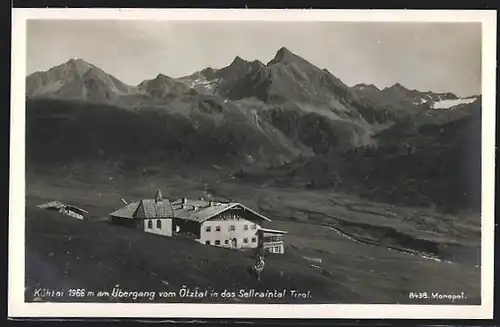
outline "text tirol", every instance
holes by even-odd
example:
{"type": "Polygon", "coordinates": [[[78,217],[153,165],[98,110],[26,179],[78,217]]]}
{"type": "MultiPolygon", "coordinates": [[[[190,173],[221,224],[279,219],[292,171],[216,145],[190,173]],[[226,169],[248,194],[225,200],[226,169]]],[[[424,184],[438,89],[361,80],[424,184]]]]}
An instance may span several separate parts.
{"type": "Polygon", "coordinates": [[[273,290],[257,291],[254,289],[247,290],[241,289],[236,294],[232,293],[233,297],[235,295],[240,298],[283,298],[287,296],[294,298],[310,298],[311,296],[310,291],[306,292],[301,292],[297,290],[285,290],[287,289],[279,290],[273,290]]]}

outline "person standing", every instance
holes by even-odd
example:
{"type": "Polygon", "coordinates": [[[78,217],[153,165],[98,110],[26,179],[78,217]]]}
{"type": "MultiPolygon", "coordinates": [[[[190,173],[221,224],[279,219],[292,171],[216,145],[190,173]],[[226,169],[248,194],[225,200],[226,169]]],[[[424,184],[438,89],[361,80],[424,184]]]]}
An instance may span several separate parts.
{"type": "Polygon", "coordinates": [[[257,259],[253,267],[253,269],[255,273],[257,281],[260,281],[260,277],[265,265],[265,263],[263,258],[259,253],[257,256],[257,259]]]}

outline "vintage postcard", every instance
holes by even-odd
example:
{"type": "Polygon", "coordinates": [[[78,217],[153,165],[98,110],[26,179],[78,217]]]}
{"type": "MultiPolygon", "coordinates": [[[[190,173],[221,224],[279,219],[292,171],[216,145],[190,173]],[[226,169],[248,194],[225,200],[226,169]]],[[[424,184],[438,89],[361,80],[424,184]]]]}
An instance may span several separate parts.
{"type": "Polygon", "coordinates": [[[492,318],[493,305],[493,273],[496,15],[495,11],[189,10],[95,9],[13,9],[9,262],[9,317],[265,318],[492,318]]]}

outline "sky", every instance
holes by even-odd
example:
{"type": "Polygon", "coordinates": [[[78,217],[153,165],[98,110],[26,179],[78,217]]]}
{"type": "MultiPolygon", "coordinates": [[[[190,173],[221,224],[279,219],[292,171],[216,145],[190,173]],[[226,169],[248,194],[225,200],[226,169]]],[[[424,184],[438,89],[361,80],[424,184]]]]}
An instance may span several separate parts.
{"type": "Polygon", "coordinates": [[[80,58],[99,67],[127,84],[136,85],[146,79],[154,78],[160,73],[173,77],[187,76],[206,67],[219,68],[229,65],[237,55],[249,61],[257,59],[265,63],[273,58],[277,50],[283,46],[322,69],[326,68],[345,83],[352,86],[358,83],[373,84],[380,88],[399,83],[410,89],[417,89],[421,91],[452,92],[460,96],[481,94],[481,25],[477,23],[413,23],[349,22],[283,22],[173,21],[63,20],[30,20],[27,26],[27,72],[44,71],[61,64],[72,58],[80,58]]]}

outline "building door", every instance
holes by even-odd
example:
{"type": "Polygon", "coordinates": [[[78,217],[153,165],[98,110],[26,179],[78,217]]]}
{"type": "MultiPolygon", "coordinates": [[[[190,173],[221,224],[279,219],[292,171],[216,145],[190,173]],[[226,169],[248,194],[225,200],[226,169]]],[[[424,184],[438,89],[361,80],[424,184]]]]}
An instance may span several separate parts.
{"type": "Polygon", "coordinates": [[[232,247],[236,248],[237,246],[237,239],[235,238],[234,237],[231,241],[231,243],[232,247]]]}

